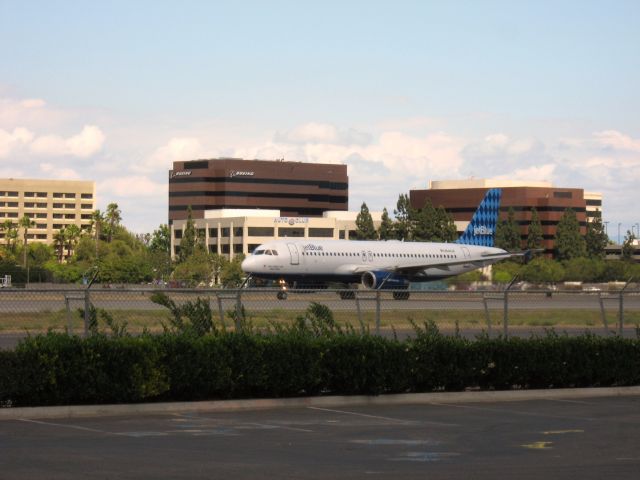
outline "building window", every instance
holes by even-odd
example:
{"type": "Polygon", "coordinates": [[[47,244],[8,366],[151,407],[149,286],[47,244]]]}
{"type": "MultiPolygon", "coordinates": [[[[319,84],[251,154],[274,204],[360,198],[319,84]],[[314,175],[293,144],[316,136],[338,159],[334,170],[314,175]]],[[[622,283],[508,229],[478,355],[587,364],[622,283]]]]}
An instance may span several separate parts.
{"type": "Polygon", "coordinates": [[[35,203],[33,202],[25,202],[24,205],[25,208],[35,208],[35,203]]]}
{"type": "Polygon", "coordinates": [[[93,198],[93,194],[89,193],[82,193],[81,195],[81,199],[91,199],[93,198]]]}
{"type": "MultiPolygon", "coordinates": [[[[230,236],[230,228],[226,227],[221,229],[221,236],[227,238],[230,236]]],[[[230,252],[225,252],[228,253],[230,252]]]]}
{"type": "Polygon", "coordinates": [[[54,192],[56,193],[53,193],[53,198],[63,198],[63,194],[58,192],[54,192]]]}
{"type": "Polygon", "coordinates": [[[57,209],[63,208],[63,204],[61,203],[53,203],[53,208],[59,208],[57,209]]]}
{"type": "Polygon", "coordinates": [[[304,237],[304,228],[296,228],[282,227],[278,229],[278,236],[281,237],[304,237]]]}
{"type": "Polygon", "coordinates": [[[61,219],[65,216],[62,214],[58,213],[54,213],[52,215],[54,220],[55,219],[61,219]]]}
{"type": "Polygon", "coordinates": [[[92,215],[90,214],[81,214],[81,219],[86,220],[90,220],[92,219],[92,215]]]}
{"type": "Polygon", "coordinates": [[[36,197],[41,198],[45,198],[47,197],[47,193],[45,192],[36,192],[36,197]]]}
{"type": "Polygon", "coordinates": [[[251,253],[253,253],[254,250],[260,246],[260,244],[248,244],[248,251],[251,253]]]}
{"type": "Polygon", "coordinates": [[[7,193],[6,191],[6,196],[9,197],[18,197],[18,192],[16,191],[8,191],[7,193]]]}
{"type": "Polygon", "coordinates": [[[332,238],[334,233],[333,228],[309,228],[309,237],[331,238],[332,238]]]}
{"type": "Polygon", "coordinates": [[[43,202],[40,202],[36,204],[36,207],[39,208],[47,208],[47,204],[43,202]]]}
{"type": "Polygon", "coordinates": [[[35,192],[24,192],[24,196],[25,198],[28,197],[35,197],[35,192]]]}
{"type": "Polygon", "coordinates": [[[64,206],[64,208],[69,209],[73,209],[75,208],[75,204],[71,203],[65,203],[64,206]]]}
{"type": "Polygon", "coordinates": [[[64,218],[67,219],[75,219],[76,217],[76,215],[74,214],[65,214],[64,218]]]}
{"type": "Polygon", "coordinates": [[[222,254],[229,254],[230,252],[230,246],[227,244],[223,244],[222,247],[222,254]]]}
{"type": "Polygon", "coordinates": [[[52,227],[54,229],[59,230],[63,228],[63,225],[61,224],[53,224],[52,227]]]}
{"type": "Polygon", "coordinates": [[[39,223],[37,223],[35,227],[35,228],[42,229],[46,229],[47,227],[46,222],[45,224],[39,223]]]}
{"type": "Polygon", "coordinates": [[[215,254],[219,253],[217,251],[217,245],[213,244],[212,246],[211,244],[207,247],[209,247],[209,253],[215,254]]]}
{"type": "Polygon", "coordinates": [[[42,240],[46,240],[47,238],[47,234],[36,234],[36,239],[42,240]]]}
{"type": "Polygon", "coordinates": [[[248,227],[248,236],[261,237],[273,237],[274,235],[274,228],[272,227],[248,227]]]}
{"type": "Polygon", "coordinates": [[[568,191],[554,191],[553,194],[554,198],[572,198],[572,192],[568,191]]]}
{"type": "Polygon", "coordinates": [[[82,204],[81,207],[83,209],[92,209],[92,204],[82,204]]]}
{"type": "Polygon", "coordinates": [[[234,254],[239,254],[243,253],[243,245],[241,244],[234,244],[233,247],[234,254]]]}
{"type": "Polygon", "coordinates": [[[76,198],[76,194],[74,193],[65,193],[64,196],[64,198],[74,199],[76,198]]]}
{"type": "Polygon", "coordinates": [[[234,228],[234,236],[237,237],[242,237],[243,235],[243,228],[241,227],[238,227],[234,228]]]}
{"type": "Polygon", "coordinates": [[[181,239],[182,237],[182,233],[183,233],[181,229],[177,229],[175,230],[174,231],[174,238],[177,239],[181,239]]]}
{"type": "Polygon", "coordinates": [[[209,228],[209,237],[212,238],[217,238],[218,235],[217,228],[209,228]]]}

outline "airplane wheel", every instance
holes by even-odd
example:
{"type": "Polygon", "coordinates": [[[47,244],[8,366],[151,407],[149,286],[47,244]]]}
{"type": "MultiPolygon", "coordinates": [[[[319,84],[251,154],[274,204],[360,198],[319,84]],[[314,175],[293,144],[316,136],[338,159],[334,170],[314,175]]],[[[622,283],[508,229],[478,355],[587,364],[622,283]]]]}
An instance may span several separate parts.
{"type": "Polygon", "coordinates": [[[409,299],[410,295],[410,293],[408,292],[393,292],[393,299],[396,300],[405,300],[409,299]]]}
{"type": "Polygon", "coordinates": [[[287,298],[287,293],[285,292],[278,292],[277,294],[277,298],[280,300],[286,300],[287,298]]]}

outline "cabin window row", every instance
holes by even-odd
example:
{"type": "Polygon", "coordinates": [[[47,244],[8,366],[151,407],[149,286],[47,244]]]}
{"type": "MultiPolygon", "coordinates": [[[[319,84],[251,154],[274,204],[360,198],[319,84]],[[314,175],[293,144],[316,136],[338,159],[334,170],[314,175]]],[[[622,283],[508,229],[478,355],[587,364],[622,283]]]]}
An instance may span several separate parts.
{"type": "MultiPolygon", "coordinates": [[[[381,253],[365,252],[369,255],[379,258],[457,258],[456,254],[401,254],[395,253],[387,254],[381,253]]],[[[302,255],[311,256],[326,256],[359,257],[364,252],[316,252],[313,251],[309,252],[302,252],[302,255]]]]}

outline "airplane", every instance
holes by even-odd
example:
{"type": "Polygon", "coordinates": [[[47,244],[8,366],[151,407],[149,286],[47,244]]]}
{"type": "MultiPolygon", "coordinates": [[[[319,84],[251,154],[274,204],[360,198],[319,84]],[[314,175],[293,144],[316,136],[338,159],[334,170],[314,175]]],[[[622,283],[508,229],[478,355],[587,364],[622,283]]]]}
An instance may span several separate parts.
{"type": "MultiPolygon", "coordinates": [[[[349,240],[281,239],[261,244],[242,262],[241,269],[248,274],[247,279],[254,278],[277,281],[282,287],[277,296],[281,299],[287,299],[286,284],[324,286],[329,282],[348,284],[360,283],[367,290],[392,289],[394,299],[407,299],[409,295],[408,289],[410,282],[421,282],[438,280],[468,272],[516,256],[527,256],[530,252],[509,252],[493,246],[495,233],[499,216],[501,189],[489,189],[460,238],[453,243],[425,242],[407,242],[396,240],[359,241],[349,240]]],[[[341,298],[353,298],[353,292],[341,292],[341,298]]]]}

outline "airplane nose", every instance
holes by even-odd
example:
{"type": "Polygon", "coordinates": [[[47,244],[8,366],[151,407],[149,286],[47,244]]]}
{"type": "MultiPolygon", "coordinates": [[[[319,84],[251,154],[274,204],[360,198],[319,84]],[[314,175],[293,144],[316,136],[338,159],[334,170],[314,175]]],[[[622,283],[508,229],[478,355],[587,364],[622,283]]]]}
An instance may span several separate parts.
{"type": "Polygon", "coordinates": [[[249,273],[254,262],[252,257],[248,257],[243,260],[241,264],[241,269],[245,272],[249,273]]]}

